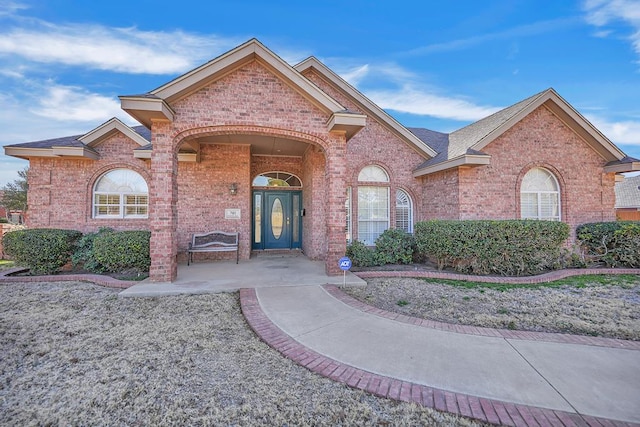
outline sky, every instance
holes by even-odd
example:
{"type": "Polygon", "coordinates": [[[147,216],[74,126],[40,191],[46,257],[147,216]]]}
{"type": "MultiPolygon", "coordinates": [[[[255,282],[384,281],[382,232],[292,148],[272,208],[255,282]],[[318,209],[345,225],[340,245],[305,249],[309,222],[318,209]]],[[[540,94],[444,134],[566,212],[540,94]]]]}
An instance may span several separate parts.
{"type": "MultiPolygon", "coordinates": [[[[117,96],[145,93],[254,37],[293,66],[313,54],[403,124],[448,133],[552,86],[557,92],[629,156],[640,158],[640,0],[550,0],[366,1],[362,0],[301,2],[278,0],[183,0],[179,2],[159,0],[66,1],[62,0],[0,0],[0,146],[86,133],[114,116],[133,126],[138,124],[121,109],[117,96]]],[[[29,162],[0,154],[0,187],[17,178],[17,171],[27,167],[29,162]]]]}

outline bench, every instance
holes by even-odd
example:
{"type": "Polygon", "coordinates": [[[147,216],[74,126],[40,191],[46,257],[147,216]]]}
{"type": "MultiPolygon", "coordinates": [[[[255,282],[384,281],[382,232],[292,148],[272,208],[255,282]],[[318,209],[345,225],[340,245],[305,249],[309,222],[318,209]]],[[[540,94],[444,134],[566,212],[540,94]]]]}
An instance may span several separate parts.
{"type": "Polygon", "coordinates": [[[229,233],[221,231],[213,231],[207,233],[193,234],[191,241],[189,244],[187,255],[187,265],[193,262],[193,253],[198,252],[219,252],[236,251],[236,264],[238,264],[239,256],[239,233],[229,233]]]}

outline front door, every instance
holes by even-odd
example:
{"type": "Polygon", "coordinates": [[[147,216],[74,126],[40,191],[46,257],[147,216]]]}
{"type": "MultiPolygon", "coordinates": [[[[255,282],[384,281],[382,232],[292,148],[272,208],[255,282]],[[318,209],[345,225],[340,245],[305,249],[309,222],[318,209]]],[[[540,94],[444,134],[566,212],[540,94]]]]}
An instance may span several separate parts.
{"type": "Polygon", "coordinates": [[[265,190],[263,191],[254,191],[253,196],[253,249],[292,249],[301,247],[301,191],[279,191],[265,190]]]}

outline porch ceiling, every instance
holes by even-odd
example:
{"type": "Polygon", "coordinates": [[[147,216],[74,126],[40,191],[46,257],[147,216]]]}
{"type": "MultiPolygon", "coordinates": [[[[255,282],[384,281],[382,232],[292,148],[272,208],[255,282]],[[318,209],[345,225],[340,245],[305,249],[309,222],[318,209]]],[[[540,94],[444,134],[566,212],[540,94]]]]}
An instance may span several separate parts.
{"type": "Polygon", "coordinates": [[[269,136],[247,135],[218,135],[200,138],[199,137],[198,142],[203,143],[228,144],[251,145],[251,153],[254,155],[293,156],[302,157],[309,144],[294,140],[269,136]]]}

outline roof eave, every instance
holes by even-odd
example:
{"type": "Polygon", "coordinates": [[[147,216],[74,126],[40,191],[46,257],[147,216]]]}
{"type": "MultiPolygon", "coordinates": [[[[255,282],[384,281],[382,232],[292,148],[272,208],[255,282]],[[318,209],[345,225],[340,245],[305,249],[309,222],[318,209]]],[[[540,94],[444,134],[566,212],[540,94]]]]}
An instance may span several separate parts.
{"type": "Polygon", "coordinates": [[[417,151],[423,156],[430,158],[436,157],[437,153],[411,132],[373,102],[321,62],[316,57],[310,57],[293,67],[300,73],[312,68],[319,72],[321,76],[327,79],[358,102],[362,106],[365,111],[369,112],[371,116],[376,117],[380,122],[384,124],[393,132],[405,140],[417,151]]]}
{"type": "Polygon", "coordinates": [[[365,127],[367,115],[339,112],[332,114],[332,115],[327,123],[328,130],[331,132],[344,132],[346,135],[346,141],[350,140],[353,136],[365,127]]]}
{"type": "Polygon", "coordinates": [[[473,167],[482,166],[490,164],[491,156],[489,155],[482,155],[475,154],[471,155],[464,155],[432,165],[414,170],[412,175],[416,178],[422,176],[431,174],[442,171],[459,167],[473,167]]]}
{"type": "Polygon", "coordinates": [[[640,161],[635,161],[631,162],[625,163],[620,163],[609,165],[604,167],[604,171],[608,173],[620,173],[640,171],[640,161]]]}
{"type": "Polygon", "coordinates": [[[328,113],[332,113],[346,110],[341,104],[316,86],[256,39],[252,39],[247,42],[154,90],[149,93],[171,103],[188,95],[201,87],[226,75],[241,66],[253,60],[257,61],[271,71],[283,78],[290,86],[304,97],[323,110],[328,113]]]}
{"type": "Polygon", "coordinates": [[[78,139],[86,145],[90,147],[94,147],[117,132],[120,132],[141,146],[145,146],[150,142],[132,129],[117,118],[115,117],[92,130],[78,139]]]}
{"type": "Polygon", "coordinates": [[[89,147],[77,147],[55,146],[48,148],[35,148],[21,147],[5,146],[4,149],[6,155],[28,160],[33,157],[46,158],[58,158],[81,159],[97,160],[100,158],[99,154],[89,147]]]}
{"type": "Polygon", "coordinates": [[[162,99],[136,96],[120,96],[121,104],[121,108],[131,115],[136,120],[149,128],[151,128],[153,121],[165,121],[173,122],[175,117],[175,113],[171,107],[162,99]]]}

